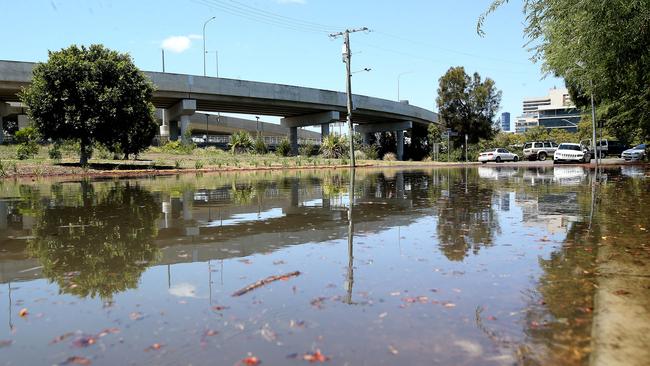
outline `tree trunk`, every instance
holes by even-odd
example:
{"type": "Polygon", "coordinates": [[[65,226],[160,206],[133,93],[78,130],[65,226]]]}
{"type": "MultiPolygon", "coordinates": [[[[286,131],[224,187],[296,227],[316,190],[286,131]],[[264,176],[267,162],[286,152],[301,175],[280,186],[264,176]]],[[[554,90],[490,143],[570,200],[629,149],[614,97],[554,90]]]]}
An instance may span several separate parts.
{"type": "Polygon", "coordinates": [[[89,158],[90,160],[92,150],[91,149],[90,145],[86,142],[81,141],[83,142],[80,142],[80,165],[85,167],[88,163],[89,158]]]}

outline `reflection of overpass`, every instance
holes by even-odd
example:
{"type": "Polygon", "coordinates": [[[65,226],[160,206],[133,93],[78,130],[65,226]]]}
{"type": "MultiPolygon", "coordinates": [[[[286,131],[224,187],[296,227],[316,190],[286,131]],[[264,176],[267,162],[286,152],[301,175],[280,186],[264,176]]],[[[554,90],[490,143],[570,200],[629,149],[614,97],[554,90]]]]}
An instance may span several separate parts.
{"type": "MultiPolygon", "coordinates": [[[[161,129],[161,135],[167,134],[173,138],[181,136],[190,128],[191,117],[197,111],[222,112],[278,116],[283,117],[282,124],[289,129],[289,137],[293,148],[297,151],[297,127],[320,125],[324,135],[329,133],[329,123],[344,121],[346,116],[346,93],[287,85],[169,73],[148,72],[146,73],[156,86],[153,99],[154,106],[165,110],[165,121],[161,129]]],[[[360,125],[360,132],[365,133],[380,131],[396,131],[398,135],[398,147],[403,145],[403,130],[411,128],[412,123],[428,124],[438,122],[437,113],[403,103],[354,94],[354,122],[360,125]]],[[[21,88],[27,86],[31,80],[34,63],[7,61],[0,61],[0,101],[18,101],[18,94],[21,88]]]]}
{"type": "MultiPolygon", "coordinates": [[[[161,249],[161,258],[157,265],[243,257],[259,253],[268,253],[290,246],[344,239],[348,236],[346,207],[341,205],[336,198],[324,198],[319,185],[304,186],[297,181],[292,181],[288,190],[282,190],[279,196],[273,188],[270,195],[260,195],[261,201],[255,199],[248,203],[238,204],[226,200],[210,199],[209,197],[227,197],[219,190],[185,191],[180,198],[167,199],[163,194],[159,195],[162,213],[157,223],[159,230],[154,242],[161,249]]],[[[374,188],[354,198],[354,225],[356,231],[366,233],[387,230],[396,226],[408,226],[416,220],[432,213],[431,208],[405,189],[404,177],[399,173],[394,181],[386,181],[383,194],[378,194],[374,188]]],[[[43,277],[38,259],[30,258],[24,249],[26,239],[31,233],[31,229],[13,230],[15,237],[21,237],[22,246],[16,246],[10,252],[0,253],[0,283],[24,281],[43,277]]]]}

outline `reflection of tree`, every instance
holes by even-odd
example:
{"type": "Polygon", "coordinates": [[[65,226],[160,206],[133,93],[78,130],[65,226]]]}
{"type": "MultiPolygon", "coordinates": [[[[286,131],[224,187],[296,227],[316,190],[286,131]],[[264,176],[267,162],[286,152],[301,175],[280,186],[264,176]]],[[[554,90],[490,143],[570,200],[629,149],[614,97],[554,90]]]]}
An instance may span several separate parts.
{"type": "Polygon", "coordinates": [[[33,232],[34,238],[29,245],[30,251],[42,262],[44,275],[58,284],[62,292],[84,297],[95,297],[110,298],[115,293],[136,287],[141,274],[146,268],[148,263],[156,259],[158,252],[152,241],[156,234],[155,220],[158,216],[158,206],[150,193],[137,187],[126,185],[119,185],[105,192],[95,192],[90,184],[82,182],[80,198],[76,204],[48,207],[44,207],[37,217],[37,223],[33,232]]]}
{"type": "MultiPolygon", "coordinates": [[[[494,233],[499,230],[498,218],[492,206],[493,189],[488,181],[478,180],[477,170],[449,170],[448,182],[448,194],[438,200],[438,220],[437,229],[441,250],[449,260],[462,261],[470,250],[475,254],[479,251],[480,247],[492,245],[494,233]]],[[[437,189],[447,189],[447,187],[438,185],[437,189]]],[[[440,196],[436,192],[433,196],[440,196]]]]}
{"type": "Polygon", "coordinates": [[[599,285],[599,273],[604,269],[599,266],[615,263],[622,268],[631,269],[636,260],[642,266],[646,265],[639,256],[642,246],[650,240],[650,235],[634,228],[647,226],[647,219],[650,215],[649,184],[642,179],[626,180],[613,176],[609,182],[594,189],[592,197],[592,187],[587,186],[567,188],[577,194],[578,203],[583,217],[582,221],[571,225],[563,245],[551,254],[548,259],[540,259],[540,266],[543,271],[534,291],[530,295],[529,304],[525,314],[526,356],[529,364],[555,364],[578,365],[588,363],[593,344],[591,337],[593,308],[597,285],[599,285]],[[592,214],[592,199],[595,200],[592,214]]]}
{"type": "Polygon", "coordinates": [[[529,305],[525,314],[526,327],[523,329],[527,337],[525,357],[533,363],[548,364],[582,364],[587,362],[591,340],[590,336],[592,327],[591,314],[593,304],[595,279],[594,274],[597,247],[595,238],[599,237],[597,232],[589,233],[588,222],[572,224],[564,245],[558,250],[552,253],[549,259],[539,259],[543,273],[540,278],[535,292],[530,293],[529,305]]]}

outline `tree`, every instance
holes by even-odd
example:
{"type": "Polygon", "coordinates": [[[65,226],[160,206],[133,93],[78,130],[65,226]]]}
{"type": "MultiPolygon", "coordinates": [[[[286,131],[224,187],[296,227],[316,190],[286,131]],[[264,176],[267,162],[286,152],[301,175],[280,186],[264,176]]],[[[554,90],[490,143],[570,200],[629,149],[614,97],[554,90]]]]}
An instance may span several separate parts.
{"type": "Polygon", "coordinates": [[[440,115],[447,127],[459,133],[455,140],[460,143],[464,141],[464,135],[467,134],[470,143],[476,143],[482,138],[490,138],[493,134],[493,122],[500,105],[502,92],[496,89],[494,80],[487,78],[482,82],[480,74],[476,73],[471,77],[466,74],[464,67],[451,67],[439,80],[439,84],[437,102],[440,115]]]}
{"type": "MultiPolygon", "coordinates": [[[[564,78],[574,100],[578,106],[589,108],[591,93],[599,106],[599,114],[618,138],[626,140],[643,140],[650,137],[650,46],[650,0],[591,1],[557,0],[524,0],[524,9],[526,24],[525,33],[532,48],[534,60],[542,61],[542,69],[548,73],[564,78]]],[[[479,18],[478,31],[482,33],[482,26],[487,15],[509,0],[495,0],[486,12],[479,18]]]]}
{"type": "Polygon", "coordinates": [[[110,50],[101,45],[92,45],[88,47],[74,45],[59,51],[49,53],[49,60],[34,67],[32,84],[21,92],[21,99],[28,108],[28,114],[43,137],[55,140],[71,140],[78,141],[80,145],[80,164],[86,165],[92,153],[92,144],[97,143],[103,145],[113,152],[122,152],[126,155],[139,153],[147,147],[154,136],[157,128],[153,113],[154,109],[151,100],[154,89],[153,85],[142,72],[137,69],[129,55],[110,50]]]}

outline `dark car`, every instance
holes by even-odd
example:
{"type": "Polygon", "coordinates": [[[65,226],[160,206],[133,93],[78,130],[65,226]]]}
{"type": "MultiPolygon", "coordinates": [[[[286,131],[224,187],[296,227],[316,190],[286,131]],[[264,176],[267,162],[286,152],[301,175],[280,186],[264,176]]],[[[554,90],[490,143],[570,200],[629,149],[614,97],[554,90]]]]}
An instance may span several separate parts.
{"type": "Polygon", "coordinates": [[[613,140],[604,140],[600,140],[597,145],[597,149],[601,157],[612,156],[619,156],[630,147],[619,141],[613,140]]]}

